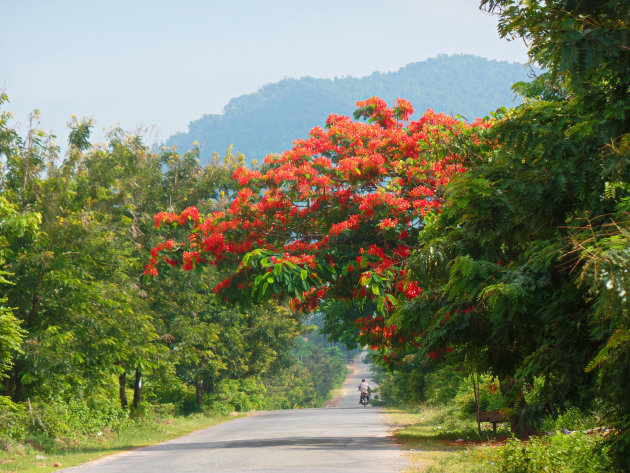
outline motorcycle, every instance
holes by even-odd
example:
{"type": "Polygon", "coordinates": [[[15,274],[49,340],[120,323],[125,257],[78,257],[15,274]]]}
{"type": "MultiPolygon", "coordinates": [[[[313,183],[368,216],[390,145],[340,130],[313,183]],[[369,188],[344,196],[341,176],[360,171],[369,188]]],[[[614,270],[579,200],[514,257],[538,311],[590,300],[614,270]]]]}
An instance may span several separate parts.
{"type": "Polygon", "coordinates": [[[360,404],[361,404],[365,407],[370,404],[370,402],[369,395],[366,393],[361,393],[360,404]]]}

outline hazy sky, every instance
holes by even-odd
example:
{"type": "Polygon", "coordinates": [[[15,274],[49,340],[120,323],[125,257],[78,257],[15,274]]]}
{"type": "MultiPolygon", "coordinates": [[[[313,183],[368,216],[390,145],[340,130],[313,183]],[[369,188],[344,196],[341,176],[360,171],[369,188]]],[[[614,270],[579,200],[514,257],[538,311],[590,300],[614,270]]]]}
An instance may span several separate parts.
{"type": "Polygon", "coordinates": [[[118,125],[129,131],[152,125],[159,139],[165,139],[176,131],[185,131],[188,123],[206,113],[219,113],[231,98],[254,91],[262,85],[288,77],[364,76],[376,71],[393,71],[409,63],[442,54],[467,53],[497,59],[526,63],[526,50],[522,42],[500,40],[496,31],[496,18],[478,10],[478,0],[319,0],[312,2],[297,0],[166,1],[156,0],[0,0],[3,39],[0,43],[0,87],[9,95],[10,103],[4,108],[12,111],[24,132],[29,112],[37,107],[42,112],[42,128],[66,139],[65,125],[71,114],[95,118],[99,128],[118,125]]]}

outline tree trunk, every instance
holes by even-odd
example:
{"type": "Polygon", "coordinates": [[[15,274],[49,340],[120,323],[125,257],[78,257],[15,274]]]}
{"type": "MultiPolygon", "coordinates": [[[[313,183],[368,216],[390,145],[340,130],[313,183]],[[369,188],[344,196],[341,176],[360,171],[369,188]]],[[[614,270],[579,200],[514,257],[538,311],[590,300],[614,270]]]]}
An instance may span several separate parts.
{"type": "Polygon", "coordinates": [[[200,378],[197,380],[196,387],[196,395],[197,403],[199,410],[202,410],[203,406],[203,399],[204,389],[203,380],[204,379],[200,378]]]}
{"type": "Polygon", "coordinates": [[[137,367],[135,373],[134,392],[133,403],[134,410],[138,410],[140,406],[141,397],[142,375],[141,368],[137,367]]]}
{"type": "Polygon", "coordinates": [[[15,382],[14,397],[13,395],[14,401],[15,402],[22,402],[23,400],[23,385],[20,377],[16,377],[15,382]]]}
{"type": "Polygon", "coordinates": [[[126,372],[123,372],[119,377],[119,391],[121,407],[123,409],[127,409],[128,405],[128,403],[126,391],[126,372]]]}
{"type": "Polygon", "coordinates": [[[480,410],[480,403],[479,380],[479,376],[477,373],[473,373],[472,378],[474,393],[475,402],[476,408],[476,415],[478,431],[479,436],[481,437],[481,433],[480,410]]]}
{"type": "Polygon", "coordinates": [[[12,401],[18,403],[23,401],[23,392],[21,380],[21,363],[19,359],[16,359],[11,369],[11,374],[7,376],[4,382],[5,389],[6,395],[10,397],[12,401]]]}

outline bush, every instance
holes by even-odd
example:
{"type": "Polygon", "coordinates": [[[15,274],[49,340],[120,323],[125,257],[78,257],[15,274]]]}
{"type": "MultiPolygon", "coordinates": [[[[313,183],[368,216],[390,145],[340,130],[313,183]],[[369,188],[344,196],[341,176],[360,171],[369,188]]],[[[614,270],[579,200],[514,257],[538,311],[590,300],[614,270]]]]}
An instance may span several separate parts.
{"type": "Polygon", "coordinates": [[[114,430],[129,422],[128,412],[118,408],[116,403],[105,397],[91,397],[86,400],[71,400],[67,402],[62,400],[34,401],[28,409],[25,405],[14,403],[4,396],[0,396],[0,445],[5,447],[12,442],[34,441],[43,448],[48,450],[54,448],[55,439],[62,438],[74,438],[103,430],[107,428],[114,430]]]}
{"type": "MultiPolygon", "coordinates": [[[[498,410],[504,407],[504,402],[501,394],[498,388],[498,383],[489,374],[480,375],[479,383],[480,387],[479,394],[480,411],[491,411],[498,410]]],[[[476,407],[471,377],[467,375],[459,381],[458,389],[454,398],[455,405],[466,415],[476,417],[476,407]]]]}
{"type": "MultiPolygon", "coordinates": [[[[425,379],[425,399],[428,404],[433,405],[445,405],[450,404],[461,389],[466,386],[467,377],[465,373],[456,371],[451,366],[446,366],[426,374],[425,379]]],[[[468,383],[469,389],[472,395],[472,386],[468,383]]]]}
{"type": "Polygon", "coordinates": [[[422,369],[409,368],[407,371],[380,371],[375,374],[375,380],[379,386],[379,392],[383,403],[390,405],[397,405],[410,406],[418,404],[424,401],[425,373],[422,369]]]}
{"type": "Polygon", "coordinates": [[[541,430],[554,433],[565,429],[570,431],[577,430],[584,430],[597,427],[599,423],[597,417],[592,414],[588,415],[583,412],[577,407],[571,406],[562,411],[558,411],[555,415],[550,416],[543,420],[541,427],[541,430]]]}
{"type": "Polygon", "coordinates": [[[174,406],[177,413],[188,414],[195,412],[199,412],[200,410],[197,400],[195,387],[183,383],[176,377],[170,385],[164,385],[154,388],[154,393],[157,404],[169,404],[174,406]]]}
{"type": "Polygon", "coordinates": [[[0,396],[0,447],[5,447],[1,444],[11,440],[20,441],[24,439],[27,433],[28,419],[27,412],[24,405],[13,403],[8,397],[0,396]]]}
{"type": "Polygon", "coordinates": [[[266,382],[265,409],[287,409],[309,407],[318,407],[324,404],[319,399],[310,372],[301,362],[294,365],[284,372],[278,373],[266,382]]]}
{"type": "Polygon", "coordinates": [[[250,378],[245,380],[227,379],[223,380],[216,384],[214,391],[207,398],[203,407],[213,413],[226,415],[233,411],[249,411],[262,408],[264,405],[264,398],[265,388],[260,381],[250,378]]]}
{"type": "Polygon", "coordinates": [[[610,473],[615,471],[612,465],[611,459],[607,454],[602,438],[575,432],[569,435],[558,435],[543,437],[533,437],[529,442],[522,442],[515,439],[511,440],[501,449],[500,458],[495,467],[495,472],[508,473],[537,473],[546,471],[558,473],[610,473]]]}
{"type": "Polygon", "coordinates": [[[128,412],[121,409],[109,399],[101,397],[92,397],[85,400],[71,400],[67,402],[60,400],[42,401],[32,404],[32,412],[28,413],[30,418],[29,434],[36,435],[42,435],[51,439],[65,437],[73,438],[78,435],[95,432],[105,428],[116,429],[129,420],[128,412]]]}

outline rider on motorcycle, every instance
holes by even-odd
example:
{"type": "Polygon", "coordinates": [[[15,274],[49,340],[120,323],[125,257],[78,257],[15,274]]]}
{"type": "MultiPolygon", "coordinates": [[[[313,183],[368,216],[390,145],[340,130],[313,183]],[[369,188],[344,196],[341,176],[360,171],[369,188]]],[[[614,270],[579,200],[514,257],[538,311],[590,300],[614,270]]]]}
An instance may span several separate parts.
{"type": "Polygon", "coordinates": [[[369,402],[369,391],[371,388],[364,378],[362,381],[358,386],[358,390],[360,391],[360,398],[359,403],[361,404],[364,397],[367,398],[367,402],[369,402]]]}

